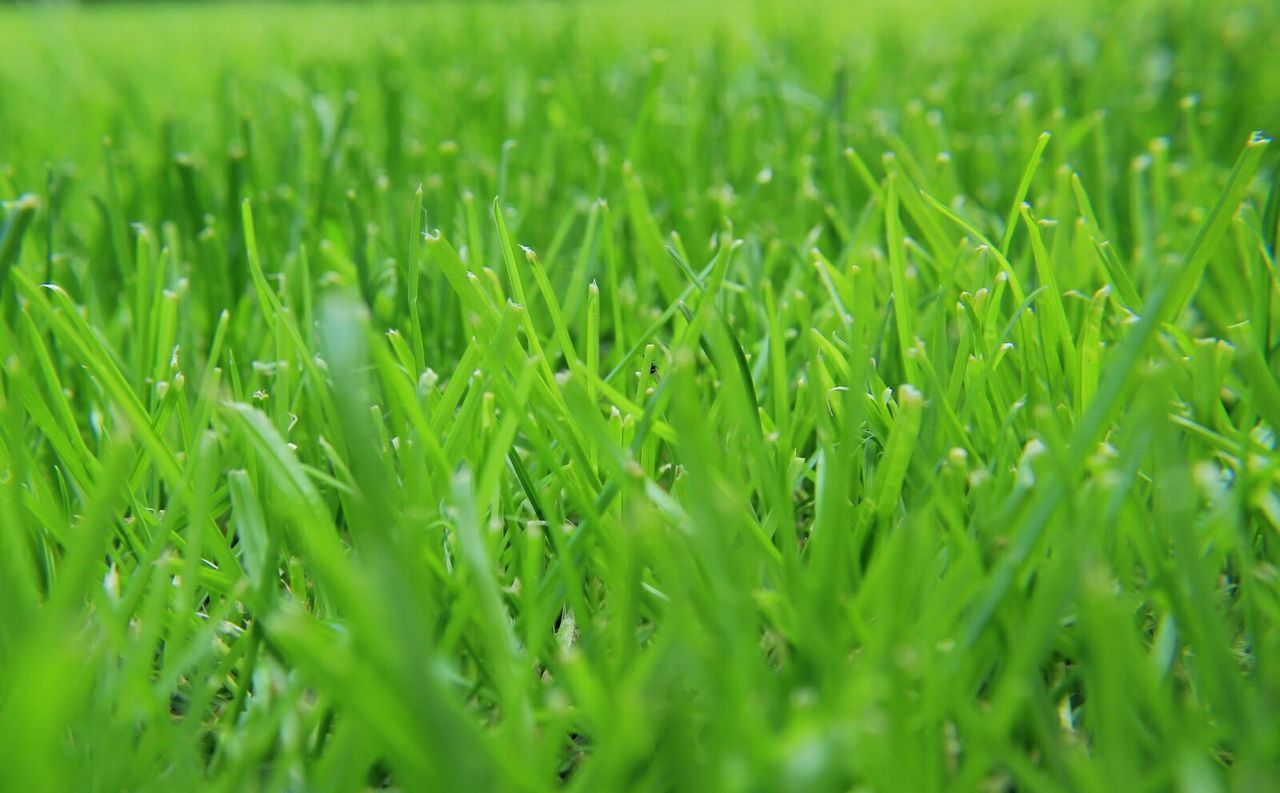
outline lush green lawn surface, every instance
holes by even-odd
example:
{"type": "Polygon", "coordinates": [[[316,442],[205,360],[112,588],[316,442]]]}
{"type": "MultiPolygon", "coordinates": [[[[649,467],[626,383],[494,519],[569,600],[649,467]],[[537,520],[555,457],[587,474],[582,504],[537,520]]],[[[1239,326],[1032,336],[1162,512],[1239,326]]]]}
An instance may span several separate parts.
{"type": "Polygon", "coordinates": [[[0,419],[0,790],[475,790],[1258,791],[1280,780],[1280,349],[1275,146],[1252,131],[1280,128],[1280,7],[1266,1],[791,3],[112,6],[0,9],[0,419]]]}

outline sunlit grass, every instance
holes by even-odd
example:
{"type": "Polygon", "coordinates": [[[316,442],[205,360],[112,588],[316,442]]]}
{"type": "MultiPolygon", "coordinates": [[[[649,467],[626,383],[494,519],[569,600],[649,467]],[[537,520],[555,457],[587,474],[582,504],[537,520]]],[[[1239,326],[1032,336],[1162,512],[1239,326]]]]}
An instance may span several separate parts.
{"type": "Polygon", "coordinates": [[[1266,2],[1002,3],[971,9],[922,0],[901,6],[566,4],[192,6],[0,9],[0,172],[0,790],[1036,790],[1266,790],[1280,775],[1280,451],[1276,154],[1265,132],[1280,128],[1280,9],[1266,2]]]}

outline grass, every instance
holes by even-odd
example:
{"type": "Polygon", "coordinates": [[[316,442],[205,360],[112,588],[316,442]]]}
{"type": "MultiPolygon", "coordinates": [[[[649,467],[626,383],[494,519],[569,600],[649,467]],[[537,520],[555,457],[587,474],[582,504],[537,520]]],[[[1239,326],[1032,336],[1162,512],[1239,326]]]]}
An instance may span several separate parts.
{"type": "Polygon", "coordinates": [[[0,10],[0,524],[0,790],[465,790],[1202,791],[1267,789],[1280,775],[1280,342],[1276,247],[1280,194],[1272,132],[1280,128],[1280,8],[1261,0],[1096,2],[815,6],[765,1],[748,4],[531,3],[523,4],[26,7],[0,10]]]}

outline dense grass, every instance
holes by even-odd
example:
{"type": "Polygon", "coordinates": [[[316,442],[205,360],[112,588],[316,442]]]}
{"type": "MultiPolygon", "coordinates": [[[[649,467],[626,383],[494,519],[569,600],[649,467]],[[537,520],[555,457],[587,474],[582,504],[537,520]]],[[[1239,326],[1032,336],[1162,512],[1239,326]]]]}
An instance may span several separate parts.
{"type": "Polygon", "coordinates": [[[1270,2],[992,3],[977,9],[926,1],[824,8],[779,1],[739,5],[146,6],[0,9],[0,557],[0,790],[728,790],[1266,790],[1280,779],[1280,415],[1276,157],[1258,131],[1280,128],[1280,8],[1270,2]]]}

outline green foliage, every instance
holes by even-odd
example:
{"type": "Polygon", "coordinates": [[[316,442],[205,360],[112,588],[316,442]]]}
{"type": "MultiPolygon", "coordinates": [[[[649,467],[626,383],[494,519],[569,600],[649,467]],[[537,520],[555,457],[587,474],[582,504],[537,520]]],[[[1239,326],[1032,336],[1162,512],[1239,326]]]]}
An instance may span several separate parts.
{"type": "Polygon", "coordinates": [[[1280,778],[1280,413],[1276,155],[1262,131],[1280,128],[1280,7],[1262,0],[962,4],[935,0],[835,8],[764,0],[750,4],[657,3],[50,7],[0,10],[0,647],[0,789],[5,790],[1029,790],[1263,790],[1280,778]]]}

